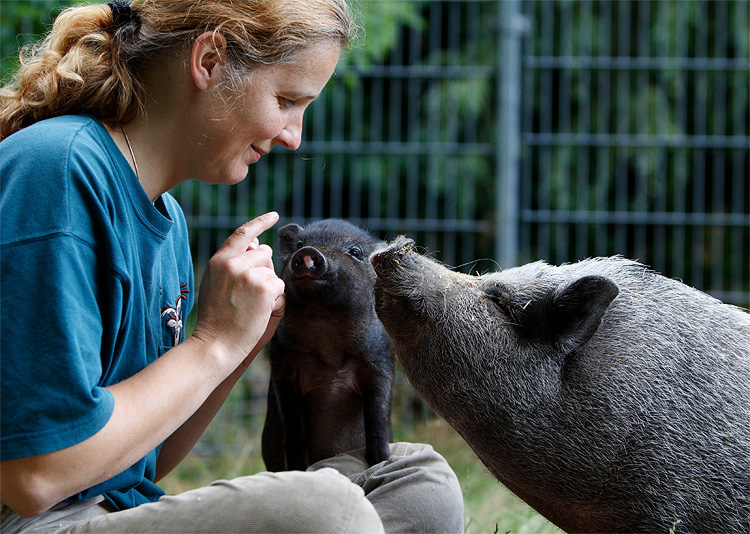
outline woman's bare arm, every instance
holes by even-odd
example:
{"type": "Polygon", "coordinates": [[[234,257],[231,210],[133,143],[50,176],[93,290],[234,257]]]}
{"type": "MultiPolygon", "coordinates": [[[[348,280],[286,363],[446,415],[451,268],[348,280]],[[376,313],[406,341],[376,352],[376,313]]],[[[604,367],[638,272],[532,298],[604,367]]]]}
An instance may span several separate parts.
{"type": "MultiPolygon", "coordinates": [[[[278,315],[283,312],[283,283],[274,273],[270,247],[257,245],[257,237],[277,221],[278,215],[272,214],[257,218],[236,230],[213,257],[201,284],[198,321],[193,335],[134,376],[107,388],[114,398],[114,410],[107,424],[93,436],[73,446],[50,453],[0,463],[0,499],[20,515],[29,517],[42,513],[61,500],[102,482],[124,471],[169,437],[194,415],[201,426],[209,414],[212,418],[231,387],[248,364],[248,354],[257,353],[260,344],[278,322],[278,315]]],[[[176,452],[168,445],[166,459],[173,465],[176,452]]]]}

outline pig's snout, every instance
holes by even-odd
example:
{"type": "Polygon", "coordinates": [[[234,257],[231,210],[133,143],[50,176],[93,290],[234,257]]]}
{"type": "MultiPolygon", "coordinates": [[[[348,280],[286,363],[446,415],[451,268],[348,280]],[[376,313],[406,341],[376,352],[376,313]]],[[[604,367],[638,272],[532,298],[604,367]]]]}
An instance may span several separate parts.
{"type": "Polygon", "coordinates": [[[370,257],[370,260],[377,273],[389,265],[398,264],[399,260],[413,251],[414,244],[414,240],[403,236],[401,236],[389,244],[384,248],[374,251],[370,257]]]}
{"type": "Polygon", "coordinates": [[[328,263],[325,257],[320,251],[313,247],[307,247],[302,248],[295,252],[290,261],[290,267],[295,276],[302,277],[307,277],[318,278],[327,272],[328,268],[328,263]]]}

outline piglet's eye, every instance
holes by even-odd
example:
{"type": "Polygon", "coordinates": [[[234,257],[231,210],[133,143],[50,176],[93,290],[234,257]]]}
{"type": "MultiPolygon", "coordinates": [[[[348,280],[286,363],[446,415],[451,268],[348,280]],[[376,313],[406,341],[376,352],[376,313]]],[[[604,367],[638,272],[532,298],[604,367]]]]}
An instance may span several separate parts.
{"type": "Polygon", "coordinates": [[[295,246],[295,250],[298,250],[302,248],[304,244],[305,243],[301,240],[298,240],[295,246]]]}
{"type": "Polygon", "coordinates": [[[360,261],[364,259],[364,252],[361,247],[355,245],[355,246],[350,247],[347,252],[349,255],[356,259],[360,261]]]}

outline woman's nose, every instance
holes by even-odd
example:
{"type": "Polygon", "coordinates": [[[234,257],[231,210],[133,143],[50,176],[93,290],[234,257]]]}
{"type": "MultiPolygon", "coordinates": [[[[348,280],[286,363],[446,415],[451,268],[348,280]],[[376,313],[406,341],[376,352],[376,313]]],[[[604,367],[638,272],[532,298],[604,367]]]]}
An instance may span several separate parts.
{"type": "Polygon", "coordinates": [[[274,138],[277,143],[290,150],[296,150],[301,144],[301,137],[302,131],[303,115],[299,114],[296,116],[286,124],[279,134],[274,138]]]}

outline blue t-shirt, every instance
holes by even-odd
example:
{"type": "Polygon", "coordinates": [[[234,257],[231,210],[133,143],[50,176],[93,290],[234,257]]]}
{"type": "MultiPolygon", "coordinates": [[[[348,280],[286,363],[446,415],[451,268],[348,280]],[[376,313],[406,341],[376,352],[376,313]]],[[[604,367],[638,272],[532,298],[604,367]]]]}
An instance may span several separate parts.
{"type": "MultiPolygon", "coordinates": [[[[0,314],[0,459],[7,460],[47,453],[71,446],[92,436],[109,421],[115,401],[105,388],[137,373],[183,339],[182,324],[193,304],[193,272],[185,218],[173,197],[165,193],[153,205],[103,125],[92,117],[66,116],[42,121],[13,134],[0,143],[0,314]]],[[[69,499],[74,502],[102,494],[120,510],[158,499],[164,492],[153,483],[158,447],[126,471],[69,499]]]]}

